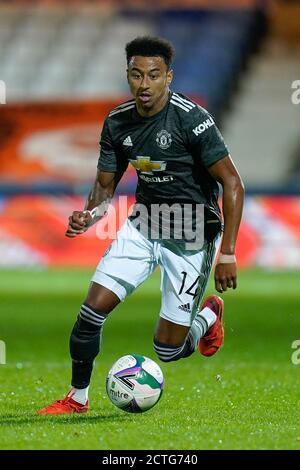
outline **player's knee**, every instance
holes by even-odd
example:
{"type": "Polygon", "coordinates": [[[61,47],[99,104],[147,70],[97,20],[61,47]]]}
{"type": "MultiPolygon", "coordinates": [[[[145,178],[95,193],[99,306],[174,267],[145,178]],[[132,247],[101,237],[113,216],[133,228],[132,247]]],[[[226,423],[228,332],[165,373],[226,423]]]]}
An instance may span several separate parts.
{"type": "Polygon", "coordinates": [[[154,338],[153,345],[155,351],[159,359],[163,362],[168,362],[175,361],[181,358],[181,354],[184,347],[184,343],[175,345],[168,344],[159,342],[156,338],[154,338]]]}
{"type": "Polygon", "coordinates": [[[89,291],[86,299],[84,303],[90,306],[93,310],[102,312],[104,314],[108,314],[120,303],[120,299],[113,292],[101,285],[93,282],[89,291]]]}

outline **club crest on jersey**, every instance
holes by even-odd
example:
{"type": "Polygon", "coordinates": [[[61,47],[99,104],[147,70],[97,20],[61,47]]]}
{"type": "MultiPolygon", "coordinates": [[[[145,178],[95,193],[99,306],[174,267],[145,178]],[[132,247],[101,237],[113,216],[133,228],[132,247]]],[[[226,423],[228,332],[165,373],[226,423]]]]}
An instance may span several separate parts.
{"type": "Polygon", "coordinates": [[[171,134],[169,133],[165,130],[161,130],[161,131],[157,133],[156,141],[158,146],[163,149],[165,149],[169,148],[172,142],[171,134]]]}
{"type": "Polygon", "coordinates": [[[131,159],[129,160],[135,169],[145,174],[153,174],[153,172],[162,171],[166,170],[166,162],[162,161],[151,161],[151,157],[147,156],[138,156],[135,160],[131,159]]]}

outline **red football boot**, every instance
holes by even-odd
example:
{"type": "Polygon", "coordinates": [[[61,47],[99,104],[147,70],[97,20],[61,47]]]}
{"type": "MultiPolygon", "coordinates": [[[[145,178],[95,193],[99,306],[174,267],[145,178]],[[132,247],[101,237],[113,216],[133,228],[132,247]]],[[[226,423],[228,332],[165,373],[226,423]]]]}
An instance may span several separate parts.
{"type": "Polygon", "coordinates": [[[207,297],[201,308],[202,311],[205,307],[209,308],[216,314],[217,318],[215,322],[209,329],[206,333],[200,340],[198,344],[198,348],[201,354],[205,356],[211,356],[215,354],[219,349],[222,345],[224,341],[224,331],[222,321],[223,314],[224,308],[224,302],[219,296],[214,295],[207,297]]]}
{"type": "Polygon", "coordinates": [[[89,408],[89,401],[84,405],[77,402],[72,399],[72,394],[70,397],[70,391],[63,400],[56,401],[48,406],[37,411],[37,414],[48,414],[52,415],[61,414],[82,413],[86,413],[89,408]]]}

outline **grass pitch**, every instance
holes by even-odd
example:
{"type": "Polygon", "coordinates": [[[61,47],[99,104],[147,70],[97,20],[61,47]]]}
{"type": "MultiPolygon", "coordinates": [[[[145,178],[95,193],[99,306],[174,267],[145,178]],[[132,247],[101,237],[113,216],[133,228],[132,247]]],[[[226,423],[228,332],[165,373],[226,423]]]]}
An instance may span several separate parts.
{"type": "MultiPolygon", "coordinates": [[[[289,272],[275,273],[258,271],[240,272],[238,290],[225,294],[225,344],[221,351],[212,358],[205,358],[196,353],[191,357],[175,363],[165,364],[158,361],[152,349],[152,337],[160,306],[159,275],[155,274],[114,312],[105,325],[102,352],[98,357],[90,390],[91,411],[86,415],[47,417],[36,415],[34,411],[56,399],[62,398],[68,389],[70,378],[70,365],[68,353],[69,334],[86,291],[91,273],[86,271],[0,271],[0,339],[6,342],[7,365],[0,365],[0,403],[1,449],[209,449],[300,449],[299,400],[299,379],[300,367],[292,363],[292,342],[300,337],[300,306],[299,273],[289,272]],[[116,409],[106,396],[105,377],[112,363],[122,355],[131,353],[144,354],[159,362],[165,377],[165,390],[161,400],[153,409],[143,414],[133,415],[116,409]]],[[[211,283],[206,294],[215,292],[211,283]]]]}

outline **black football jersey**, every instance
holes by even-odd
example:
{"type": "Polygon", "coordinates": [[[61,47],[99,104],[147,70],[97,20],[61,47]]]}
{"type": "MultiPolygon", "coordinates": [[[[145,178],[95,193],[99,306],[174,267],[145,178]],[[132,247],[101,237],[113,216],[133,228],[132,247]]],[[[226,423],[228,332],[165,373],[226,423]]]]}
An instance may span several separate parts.
{"type": "Polygon", "coordinates": [[[221,230],[221,218],[218,204],[219,188],[217,183],[207,170],[212,165],[229,154],[228,150],[212,116],[203,108],[182,94],[170,92],[168,101],[161,111],[150,117],[143,117],[138,114],[135,104],[135,100],[130,100],[113,109],[106,118],[103,128],[100,141],[100,155],[97,167],[102,171],[113,172],[126,170],[129,163],[137,170],[138,182],[136,192],[136,203],[149,207],[153,204],[203,204],[205,209],[205,218],[210,224],[206,231],[206,239],[211,239],[221,230]]]}

